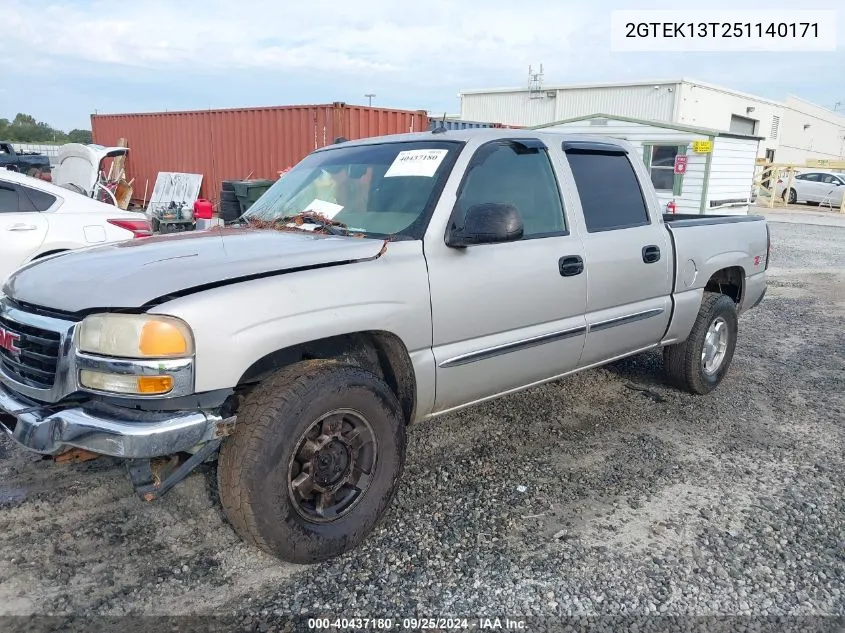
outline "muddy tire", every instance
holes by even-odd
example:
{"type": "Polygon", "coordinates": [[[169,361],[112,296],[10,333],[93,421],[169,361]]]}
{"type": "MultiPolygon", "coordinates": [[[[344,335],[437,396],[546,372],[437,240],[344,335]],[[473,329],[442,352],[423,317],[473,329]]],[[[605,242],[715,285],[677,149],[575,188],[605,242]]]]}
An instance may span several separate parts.
{"type": "Polygon", "coordinates": [[[246,541],[283,560],[306,565],[334,557],[358,546],[379,522],[391,502],[403,470],[406,446],[405,425],[399,402],[384,381],[364,369],[330,360],[303,361],[274,373],[251,392],[240,407],[234,433],[223,442],[218,463],[219,494],[225,514],[239,535],[246,541]]]}
{"type": "Polygon", "coordinates": [[[682,343],[664,347],[664,368],[669,382],[679,388],[694,394],[703,395],[713,391],[721,382],[729,369],[735,349],[738,331],[738,322],[736,305],[730,297],[719,293],[705,292],[700,310],[688,339],[682,343]]]}

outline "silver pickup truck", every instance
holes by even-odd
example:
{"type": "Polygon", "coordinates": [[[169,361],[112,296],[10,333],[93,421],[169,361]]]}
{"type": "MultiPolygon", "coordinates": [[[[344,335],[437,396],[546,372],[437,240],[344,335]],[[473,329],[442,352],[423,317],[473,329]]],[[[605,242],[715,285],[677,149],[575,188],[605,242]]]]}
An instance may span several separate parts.
{"type": "Polygon", "coordinates": [[[407,425],[661,346],[669,382],[694,394],[707,394],[725,378],[736,346],[739,315],[760,303],[765,293],[769,251],[769,230],[763,217],[663,216],[646,168],[628,142],[602,137],[496,129],[412,134],[338,143],[311,153],[273,185],[249,210],[239,226],[129,241],[49,257],[22,268],[9,278],[0,295],[0,422],[7,433],[25,448],[52,456],[78,451],[124,458],[136,492],[145,500],[158,498],[201,463],[217,459],[220,498],[227,518],[244,539],[284,560],[307,563],[332,557],[359,545],[384,514],[399,483],[405,459],[407,425]]]}

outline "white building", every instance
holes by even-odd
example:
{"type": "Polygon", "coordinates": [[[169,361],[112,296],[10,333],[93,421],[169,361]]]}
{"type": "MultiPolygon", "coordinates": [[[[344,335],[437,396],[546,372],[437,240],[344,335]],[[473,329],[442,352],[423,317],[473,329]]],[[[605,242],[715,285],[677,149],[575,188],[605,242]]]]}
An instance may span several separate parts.
{"type": "Polygon", "coordinates": [[[529,89],[469,90],[460,93],[462,120],[488,121],[510,125],[534,126],[599,113],[655,121],[669,122],[762,137],[757,155],[778,162],[804,163],[808,158],[845,159],[845,116],[791,96],[783,103],[689,79],[604,84],[557,86],[529,89]]]}
{"type": "Polygon", "coordinates": [[[664,209],[671,200],[675,203],[676,213],[695,214],[748,214],[751,190],[760,137],[681,124],[643,120],[604,114],[595,114],[557,122],[543,126],[544,131],[556,131],[584,134],[595,134],[626,139],[639,151],[649,171],[659,199],[664,209]],[[687,162],[685,173],[675,174],[675,157],[686,154],[687,162]]]}
{"type": "Polygon", "coordinates": [[[804,164],[806,159],[845,160],[845,116],[790,95],[783,104],[784,114],[781,124],[777,162],[804,164]]]}

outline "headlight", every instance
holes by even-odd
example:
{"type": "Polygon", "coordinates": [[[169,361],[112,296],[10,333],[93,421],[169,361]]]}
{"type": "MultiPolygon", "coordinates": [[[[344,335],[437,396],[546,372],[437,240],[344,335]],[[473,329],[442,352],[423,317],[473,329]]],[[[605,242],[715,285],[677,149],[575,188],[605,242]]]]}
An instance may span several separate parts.
{"type": "Polygon", "coordinates": [[[153,315],[96,314],[85,318],[80,325],[77,335],[77,346],[80,351],[100,355],[134,359],[157,358],[174,358],[192,355],[194,351],[193,337],[190,329],[186,323],[173,317],[153,315]]]}

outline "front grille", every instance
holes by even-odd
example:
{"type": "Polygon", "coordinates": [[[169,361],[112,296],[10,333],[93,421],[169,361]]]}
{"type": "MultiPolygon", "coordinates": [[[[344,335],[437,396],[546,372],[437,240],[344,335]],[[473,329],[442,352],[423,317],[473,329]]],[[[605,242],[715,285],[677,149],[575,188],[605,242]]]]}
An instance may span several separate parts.
{"type": "Polygon", "coordinates": [[[52,388],[55,380],[60,349],[60,333],[16,322],[0,316],[0,328],[19,336],[16,346],[20,349],[19,355],[0,346],[0,369],[7,376],[20,383],[34,388],[45,389],[52,388]]]}

